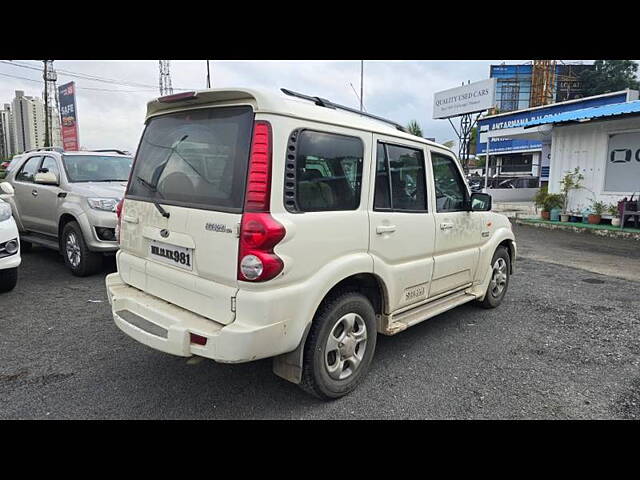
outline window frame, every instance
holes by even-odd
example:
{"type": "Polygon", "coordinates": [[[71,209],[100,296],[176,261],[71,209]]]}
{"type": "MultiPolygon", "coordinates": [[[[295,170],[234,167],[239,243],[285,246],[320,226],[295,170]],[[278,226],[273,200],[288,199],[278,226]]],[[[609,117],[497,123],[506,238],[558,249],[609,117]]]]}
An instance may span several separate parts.
{"type": "Polygon", "coordinates": [[[43,155],[42,160],[40,164],[38,169],[38,173],[40,173],[40,169],[44,168],[43,165],[46,159],[49,158],[53,161],[56,166],[57,170],[58,181],[60,182],[63,180],[61,179],[62,173],[59,163],[55,157],[50,155],[43,155]]]}
{"type": "MultiPolygon", "coordinates": [[[[363,140],[360,136],[341,133],[329,130],[322,130],[315,128],[301,127],[293,130],[289,133],[285,155],[286,159],[284,163],[283,204],[286,211],[293,214],[315,213],[322,212],[352,212],[361,209],[363,204],[362,200],[363,186],[365,179],[365,171],[364,167],[366,150],[366,146],[363,140]],[[309,132],[343,137],[357,140],[362,148],[361,167],[360,190],[356,195],[357,201],[355,208],[343,209],[315,209],[309,210],[301,209],[298,202],[298,158],[299,154],[298,147],[301,135],[306,132],[309,132]],[[293,189],[287,187],[287,182],[292,182],[294,186],[293,189]],[[286,173],[294,173],[294,178],[288,178],[286,173]],[[293,191],[293,197],[288,197],[286,194],[293,191]],[[293,165],[293,172],[291,170],[290,165],[293,165]],[[292,200],[294,205],[289,205],[292,200]],[[288,158],[293,155],[293,159],[288,158]]],[[[345,174],[345,182],[350,183],[348,179],[345,174]]]]}
{"type": "Polygon", "coordinates": [[[377,139],[375,149],[371,149],[376,152],[376,158],[374,163],[373,174],[374,179],[373,184],[373,202],[372,209],[377,212],[396,213],[429,213],[430,202],[429,201],[428,177],[427,173],[425,149],[385,140],[377,139]],[[423,168],[425,195],[425,209],[421,210],[397,209],[393,207],[393,191],[390,172],[389,157],[387,145],[421,152],[423,168]],[[378,158],[377,159],[378,144],[382,144],[384,151],[388,185],[389,185],[389,194],[390,208],[381,208],[375,206],[376,185],[378,158]]]}
{"type": "Polygon", "coordinates": [[[28,157],[22,164],[16,173],[14,177],[14,181],[33,184],[35,183],[35,181],[25,180],[18,177],[23,173],[24,169],[29,162],[31,160],[35,158],[39,158],[36,170],[34,174],[34,179],[36,172],[37,174],[41,166],[44,157],[42,154],[38,154],[28,157]]]}
{"type": "Polygon", "coordinates": [[[469,210],[471,195],[468,186],[460,169],[458,161],[452,156],[446,153],[440,152],[441,151],[430,150],[431,164],[433,179],[435,203],[435,213],[450,213],[471,211],[469,210]],[[463,195],[464,193],[463,206],[461,209],[439,210],[437,203],[437,194],[435,186],[436,184],[436,174],[434,168],[434,155],[438,155],[453,162],[459,179],[462,183],[463,195]]]}

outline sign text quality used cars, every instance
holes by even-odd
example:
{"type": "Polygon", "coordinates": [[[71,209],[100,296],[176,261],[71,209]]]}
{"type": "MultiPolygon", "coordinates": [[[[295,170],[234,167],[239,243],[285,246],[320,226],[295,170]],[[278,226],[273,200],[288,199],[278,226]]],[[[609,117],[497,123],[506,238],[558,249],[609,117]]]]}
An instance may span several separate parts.
{"type": "Polygon", "coordinates": [[[490,79],[435,93],[434,98],[434,102],[433,119],[445,118],[475,112],[479,112],[493,107],[495,94],[495,78],[490,79]]]}

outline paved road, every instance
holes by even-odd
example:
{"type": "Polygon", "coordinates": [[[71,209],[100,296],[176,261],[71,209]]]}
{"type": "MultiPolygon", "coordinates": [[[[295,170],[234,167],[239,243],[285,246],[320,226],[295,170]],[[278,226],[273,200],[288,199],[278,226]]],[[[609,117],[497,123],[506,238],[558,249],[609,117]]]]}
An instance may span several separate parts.
{"type": "MultiPolygon", "coordinates": [[[[468,304],[394,336],[380,338],[371,371],[359,389],[341,400],[325,403],[313,399],[294,386],[272,374],[270,360],[238,365],[222,365],[206,360],[194,364],[144,347],[121,333],[111,320],[102,275],[81,279],[69,275],[57,253],[36,249],[25,255],[19,285],[12,293],[0,295],[0,419],[30,418],[167,419],[187,418],[226,419],[232,418],[303,419],[417,419],[542,418],[547,419],[640,418],[640,283],[527,258],[521,259],[504,304],[496,310],[484,310],[468,304]]],[[[540,232],[530,227],[516,227],[520,246],[532,242],[540,232]]],[[[106,262],[104,273],[115,270],[112,262],[106,262]]]]}

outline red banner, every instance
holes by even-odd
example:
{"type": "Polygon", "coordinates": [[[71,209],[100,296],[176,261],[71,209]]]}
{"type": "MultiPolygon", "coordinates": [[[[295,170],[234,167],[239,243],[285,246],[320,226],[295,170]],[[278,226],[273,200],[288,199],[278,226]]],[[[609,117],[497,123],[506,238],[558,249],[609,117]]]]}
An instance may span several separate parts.
{"type": "Polygon", "coordinates": [[[71,82],[58,87],[60,109],[61,125],[62,141],[64,150],[71,151],[75,151],[79,150],[79,141],[77,117],[77,110],[75,98],[75,82],[71,82]]]}

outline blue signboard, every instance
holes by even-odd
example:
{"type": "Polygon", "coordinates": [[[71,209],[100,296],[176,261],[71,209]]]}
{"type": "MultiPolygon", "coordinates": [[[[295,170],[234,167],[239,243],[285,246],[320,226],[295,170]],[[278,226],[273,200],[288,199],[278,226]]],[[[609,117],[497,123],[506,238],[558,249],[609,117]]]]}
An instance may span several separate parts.
{"type": "MultiPolygon", "coordinates": [[[[533,110],[514,112],[510,114],[478,120],[478,128],[480,133],[477,137],[477,154],[482,154],[486,152],[486,142],[480,142],[480,138],[486,136],[481,134],[489,130],[495,130],[519,127],[526,122],[532,120],[560,113],[586,108],[626,102],[627,98],[627,92],[614,95],[594,98],[587,98],[583,100],[565,104],[553,104],[546,107],[533,110]]],[[[492,137],[490,153],[536,150],[541,149],[542,145],[539,141],[512,139],[500,137],[492,137]]]]}

